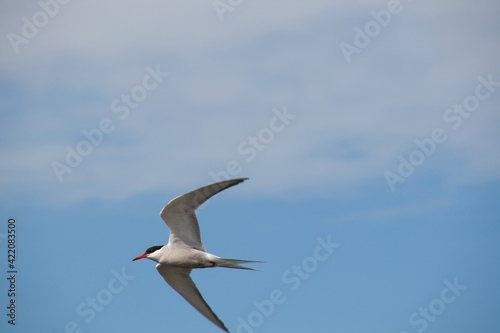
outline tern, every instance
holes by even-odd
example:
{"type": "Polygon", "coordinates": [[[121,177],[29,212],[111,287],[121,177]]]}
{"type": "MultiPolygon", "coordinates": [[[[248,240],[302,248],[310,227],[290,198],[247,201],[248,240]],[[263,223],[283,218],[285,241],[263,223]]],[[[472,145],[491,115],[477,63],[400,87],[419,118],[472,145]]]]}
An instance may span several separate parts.
{"type": "Polygon", "coordinates": [[[145,253],[137,257],[133,261],[144,258],[157,262],[156,268],[165,281],[203,315],[224,331],[229,332],[225,325],[212,310],[203,298],[190,276],[191,271],[196,268],[203,268],[222,267],[251,270],[255,269],[239,265],[245,263],[254,263],[259,261],[242,260],[222,258],[207,252],[201,240],[201,234],[195,211],[202,204],[212,196],[228,188],[247,180],[249,178],[241,178],[223,181],[205,186],[172,199],[161,211],[160,215],[170,230],[170,236],[167,244],[163,246],[153,246],[148,248],[145,253]]]}

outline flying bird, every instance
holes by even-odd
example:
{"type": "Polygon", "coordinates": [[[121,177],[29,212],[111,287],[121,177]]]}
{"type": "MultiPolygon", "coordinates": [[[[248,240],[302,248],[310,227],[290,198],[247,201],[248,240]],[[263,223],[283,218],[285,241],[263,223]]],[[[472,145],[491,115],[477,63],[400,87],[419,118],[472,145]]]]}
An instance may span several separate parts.
{"type": "Polygon", "coordinates": [[[255,270],[240,264],[259,262],[255,261],[222,258],[207,252],[201,240],[201,234],[195,211],[201,204],[214,195],[230,187],[239,184],[249,178],[240,178],[223,181],[205,186],[172,199],[161,211],[160,215],[167,225],[170,231],[168,244],[161,246],[153,246],[147,249],[145,253],[132,260],[147,258],[157,262],[156,268],[165,281],[203,315],[224,331],[229,332],[225,325],[212,310],[203,298],[190,276],[191,271],[196,268],[224,267],[242,269],[255,270]]]}

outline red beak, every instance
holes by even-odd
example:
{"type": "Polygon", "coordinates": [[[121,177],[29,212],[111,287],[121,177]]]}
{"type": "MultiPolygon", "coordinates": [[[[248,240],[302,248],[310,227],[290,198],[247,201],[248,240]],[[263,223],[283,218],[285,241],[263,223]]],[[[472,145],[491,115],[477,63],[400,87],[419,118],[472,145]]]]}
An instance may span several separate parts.
{"type": "Polygon", "coordinates": [[[144,258],[147,258],[147,256],[148,255],[145,254],[141,255],[132,260],[133,261],[144,258]]]}

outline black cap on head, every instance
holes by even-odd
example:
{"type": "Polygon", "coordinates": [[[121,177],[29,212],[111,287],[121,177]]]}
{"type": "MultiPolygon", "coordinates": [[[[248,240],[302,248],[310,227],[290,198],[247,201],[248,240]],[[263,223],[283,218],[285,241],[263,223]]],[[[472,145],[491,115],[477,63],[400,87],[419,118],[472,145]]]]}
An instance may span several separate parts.
{"type": "Polygon", "coordinates": [[[155,251],[160,249],[164,246],[153,246],[149,248],[145,251],[145,254],[149,254],[155,252],[155,251]]]}

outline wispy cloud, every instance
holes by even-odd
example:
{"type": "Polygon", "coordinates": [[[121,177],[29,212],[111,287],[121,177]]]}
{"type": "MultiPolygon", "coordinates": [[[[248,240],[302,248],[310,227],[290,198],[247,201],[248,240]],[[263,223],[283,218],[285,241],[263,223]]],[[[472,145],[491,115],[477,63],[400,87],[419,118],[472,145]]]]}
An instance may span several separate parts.
{"type": "MultiPolygon", "coordinates": [[[[318,187],[350,181],[358,184],[375,179],[394,165],[398,155],[410,151],[415,138],[429,135],[429,130],[442,124],[443,111],[474,89],[478,75],[500,76],[497,61],[500,49],[493,41],[498,38],[490,27],[497,25],[494,13],[484,4],[461,3],[461,9],[452,2],[445,4],[410,3],[354,62],[347,64],[337,45],[352,34],[353,22],[365,23],[371,10],[385,8],[387,1],[350,3],[325,1],[306,3],[298,1],[267,4],[244,3],[221,23],[210,2],[170,4],[104,1],[99,3],[69,2],[28,44],[15,53],[6,37],[1,40],[0,85],[10,87],[9,96],[2,97],[2,130],[0,137],[2,199],[27,190],[40,202],[80,201],[93,197],[115,199],[179,184],[209,182],[209,171],[224,169],[227,161],[240,157],[236,146],[268,123],[271,110],[285,106],[298,117],[251,163],[244,166],[242,175],[258,176],[265,191],[277,187],[285,190],[299,186],[318,187]],[[169,79],[150,95],[92,153],[61,185],[51,169],[51,161],[64,159],[66,146],[73,146],[83,139],[82,130],[95,127],[103,117],[114,117],[110,104],[122,93],[131,90],[144,75],[144,67],[157,63],[170,73],[169,79]],[[36,193],[52,193],[49,197],[36,193]]],[[[491,149],[498,141],[500,94],[494,94],[481,108],[423,167],[422,172],[434,171],[457,184],[497,179],[500,175],[500,157],[491,149]]],[[[39,7],[3,4],[0,35],[21,30],[23,17],[33,15],[39,7]]]]}

